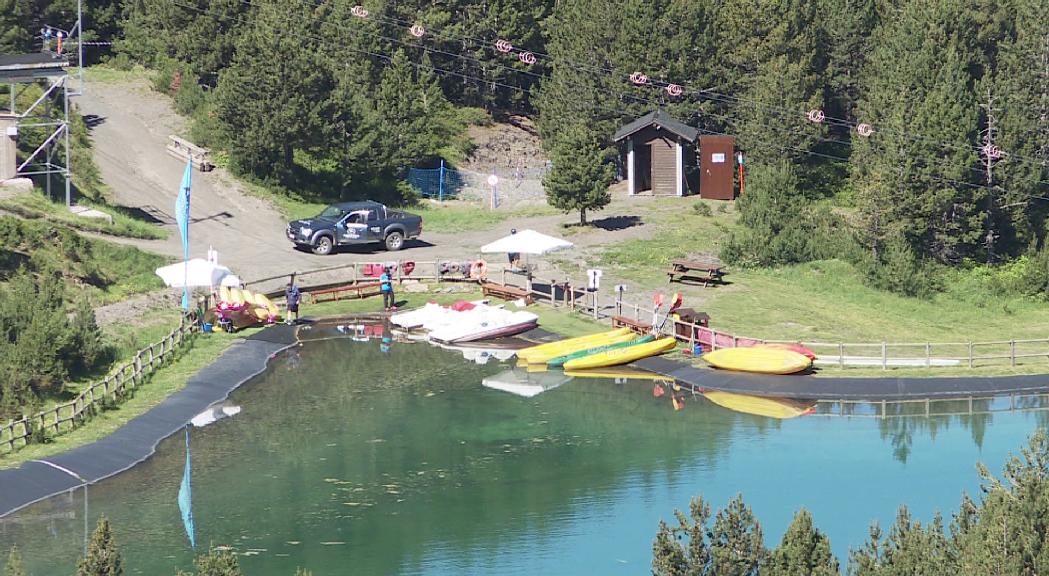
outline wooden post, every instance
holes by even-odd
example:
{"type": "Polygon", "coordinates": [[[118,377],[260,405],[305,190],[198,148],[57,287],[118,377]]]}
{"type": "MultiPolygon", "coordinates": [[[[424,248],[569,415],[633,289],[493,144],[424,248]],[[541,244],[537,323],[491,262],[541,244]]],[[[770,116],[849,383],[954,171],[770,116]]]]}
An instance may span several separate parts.
{"type": "Polygon", "coordinates": [[[1015,368],[1016,362],[1016,344],[1015,340],[1010,340],[1010,352],[1011,366],[1015,368]]]}
{"type": "Polygon", "coordinates": [[[839,367],[844,369],[845,363],[844,359],[845,357],[845,347],[844,343],[839,343],[838,347],[839,349],[839,367]]]}
{"type": "Polygon", "coordinates": [[[594,320],[598,320],[599,313],[598,309],[599,305],[599,299],[598,292],[594,290],[593,295],[593,316],[594,320]]]}
{"type": "Polygon", "coordinates": [[[887,370],[887,345],[885,341],[882,341],[882,364],[883,370],[887,370]]]}
{"type": "Polygon", "coordinates": [[[973,368],[973,344],[970,340],[970,342],[968,342],[968,366],[970,369],[973,368]]]}
{"type": "Polygon", "coordinates": [[[927,342],[925,346],[926,356],[926,367],[931,369],[931,343],[927,342]]]}

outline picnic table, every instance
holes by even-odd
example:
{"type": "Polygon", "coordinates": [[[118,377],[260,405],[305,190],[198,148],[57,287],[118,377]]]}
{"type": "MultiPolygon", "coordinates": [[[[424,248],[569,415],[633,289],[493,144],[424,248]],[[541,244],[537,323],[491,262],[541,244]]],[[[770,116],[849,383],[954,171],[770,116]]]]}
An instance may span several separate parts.
{"type": "Polygon", "coordinates": [[[715,285],[723,282],[724,270],[724,265],[720,261],[704,260],[674,259],[671,263],[671,267],[667,273],[669,282],[677,281],[681,282],[688,281],[701,282],[704,286],[715,285]]]}

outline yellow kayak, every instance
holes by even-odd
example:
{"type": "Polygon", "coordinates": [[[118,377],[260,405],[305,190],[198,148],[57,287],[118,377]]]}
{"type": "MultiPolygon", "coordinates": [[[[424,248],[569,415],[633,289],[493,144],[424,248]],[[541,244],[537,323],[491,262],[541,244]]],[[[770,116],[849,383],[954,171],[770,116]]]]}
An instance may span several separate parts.
{"type": "Polygon", "coordinates": [[[631,330],[627,327],[615,330],[552,342],[523,349],[517,352],[517,357],[532,363],[543,363],[552,358],[604,344],[608,340],[630,334],[631,330]]]}
{"type": "Polygon", "coordinates": [[[564,370],[570,371],[619,365],[624,364],[643,358],[663,353],[674,348],[676,344],[676,339],[672,337],[666,337],[657,340],[633,346],[611,350],[572,360],[564,364],[564,370]]]}
{"type": "Polygon", "coordinates": [[[577,378],[628,379],[635,380],[662,381],[673,380],[666,376],[626,366],[611,366],[609,367],[587,370],[565,370],[565,375],[577,378]]]}
{"type": "Polygon", "coordinates": [[[814,412],[815,401],[807,401],[783,398],[753,396],[713,390],[709,390],[703,393],[707,399],[720,406],[738,412],[779,419],[788,419],[814,412]]]}
{"type": "Polygon", "coordinates": [[[784,349],[760,347],[744,347],[740,348],[724,348],[703,354],[702,358],[715,367],[723,369],[741,371],[772,374],[790,374],[802,371],[810,367],[812,362],[809,358],[795,351],[784,349]]]}

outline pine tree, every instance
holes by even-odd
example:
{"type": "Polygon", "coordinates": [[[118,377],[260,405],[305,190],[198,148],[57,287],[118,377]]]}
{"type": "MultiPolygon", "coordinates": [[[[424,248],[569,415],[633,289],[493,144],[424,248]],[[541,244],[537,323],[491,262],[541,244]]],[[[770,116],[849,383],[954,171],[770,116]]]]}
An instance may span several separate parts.
{"type": "Polygon", "coordinates": [[[239,566],[239,562],[236,555],[232,551],[211,549],[208,553],[204,554],[198,555],[195,561],[196,576],[242,576],[243,574],[239,566]]]}
{"type": "Polygon", "coordinates": [[[830,576],[840,574],[838,561],[831,552],[829,540],[825,534],[815,528],[811,514],[803,509],[796,514],[781,543],[771,554],[769,562],[762,571],[763,576],[830,576]]]}
{"type": "Polygon", "coordinates": [[[983,500],[974,512],[967,512],[965,500],[961,511],[954,522],[959,528],[955,539],[959,548],[959,573],[988,574],[1039,574],[1049,570],[1049,463],[1049,436],[1040,429],[1029,440],[1019,456],[1012,456],[1005,465],[1002,479],[995,478],[981,465],[979,469],[983,482],[983,500]]]}
{"type": "Polygon", "coordinates": [[[764,546],[762,530],[751,509],[744,503],[741,494],[731,500],[726,508],[718,511],[711,530],[710,543],[711,571],[718,576],[758,576],[761,565],[765,562],[768,553],[764,546]]]}
{"type": "Polygon", "coordinates": [[[672,527],[661,520],[656,539],[653,544],[653,559],[652,566],[653,574],[657,576],[694,576],[706,574],[710,563],[710,549],[708,540],[710,512],[709,507],[702,498],[697,496],[690,501],[689,516],[678,510],[674,512],[677,525],[672,527]]]}
{"type": "Polygon", "coordinates": [[[77,568],[77,576],[119,576],[123,573],[121,556],[112,533],[109,521],[105,516],[101,516],[89,544],[86,557],[79,560],[77,568]]]}
{"type": "Polygon", "coordinates": [[[29,29],[29,22],[30,9],[28,0],[0,0],[0,52],[9,54],[26,52],[31,49],[31,39],[32,35],[29,29]]]}
{"type": "MultiPolygon", "coordinates": [[[[823,0],[819,10],[822,17],[824,36],[828,43],[825,79],[825,97],[828,116],[854,121],[855,106],[859,97],[861,72],[868,53],[871,33],[877,22],[875,0],[823,0]]],[[[840,138],[848,138],[852,135],[836,135],[840,138]]]]}
{"type": "Polygon", "coordinates": [[[372,109],[364,116],[368,129],[374,132],[372,166],[388,174],[434,156],[450,135],[442,121],[449,108],[432,73],[426,71],[430,61],[426,58],[417,69],[412,66],[403,50],[398,50],[384,70],[382,78],[373,95],[372,109]]]}
{"type": "Polygon", "coordinates": [[[609,160],[598,144],[598,137],[587,127],[580,125],[570,125],[565,128],[553,147],[551,157],[553,168],[543,179],[543,183],[549,204],[567,213],[578,209],[580,217],[580,225],[587,225],[586,214],[588,210],[599,210],[611,202],[611,196],[608,189],[614,178],[614,169],[609,160]]]}
{"type": "Polygon", "coordinates": [[[229,145],[231,163],[235,169],[265,178],[287,179],[295,169],[294,151],[314,149],[330,114],[325,107],[330,104],[331,78],[322,62],[325,58],[315,32],[320,16],[317,6],[306,0],[283,1],[267,0],[254,3],[256,10],[252,25],[238,38],[237,51],[231,65],[221,73],[215,96],[217,118],[229,145]]]}
{"type": "Polygon", "coordinates": [[[983,86],[997,99],[998,111],[997,144],[1004,152],[1003,157],[993,165],[994,181],[990,200],[993,207],[996,231],[1000,234],[999,245],[1005,253],[1015,254],[1036,250],[1043,238],[1049,205],[1038,197],[1049,197],[1049,153],[1049,21],[1045,16],[1045,5],[1037,0],[1015,0],[1015,35],[1000,45],[995,72],[983,86]]]}
{"type": "Polygon", "coordinates": [[[774,266],[808,261],[816,255],[813,248],[819,240],[815,238],[814,224],[803,210],[798,176],[791,163],[781,160],[770,165],[759,164],[752,167],[747,187],[747,193],[736,202],[743,229],[732,234],[722,251],[722,257],[728,262],[744,266],[774,266]]]}
{"type": "Polygon", "coordinates": [[[863,95],[856,114],[876,130],[869,138],[854,137],[851,178],[861,212],[861,238],[874,255],[885,238],[899,233],[918,254],[928,254],[943,262],[956,262],[979,250],[985,214],[982,191],[972,185],[972,170],[976,165],[975,146],[978,121],[970,71],[976,60],[973,34],[965,7],[960,0],[914,0],[902,6],[898,14],[882,23],[874,34],[875,39],[863,80],[863,95]]]}
{"type": "Polygon", "coordinates": [[[22,559],[17,547],[12,547],[7,559],[4,570],[4,576],[26,576],[26,574],[22,559]]]}
{"type": "MultiPolygon", "coordinates": [[[[209,85],[214,85],[220,71],[230,65],[239,35],[253,26],[249,5],[239,0],[190,0],[191,8],[186,7],[187,3],[180,0],[127,0],[124,10],[123,33],[117,44],[119,50],[146,64],[163,64],[165,59],[173,59],[186,64],[209,85]]],[[[88,21],[98,22],[97,18],[88,21]]]]}
{"type": "Polygon", "coordinates": [[[816,3],[808,0],[747,0],[726,3],[718,13],[717,26],[721,33],[720,45],[733,47],[721,53],[730,68],[728,87],[719,91],[739,100],[723,108],[725,114],[731,117],[727,127],[738,139],[738,145],[756,160],[771,160],[784,157],[800,159],[814,146],[824,130],[822,125],[808,121],[804,111],[823,109],[822,75],[826,66],[825,45],[816,3]]]}

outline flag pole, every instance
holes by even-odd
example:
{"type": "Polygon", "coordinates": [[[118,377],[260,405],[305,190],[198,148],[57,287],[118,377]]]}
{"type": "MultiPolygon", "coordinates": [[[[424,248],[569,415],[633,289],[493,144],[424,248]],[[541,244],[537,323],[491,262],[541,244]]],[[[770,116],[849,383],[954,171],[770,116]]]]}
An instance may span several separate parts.
{"type": "Polygon", "coordinates": [[[175,210],[176,221],[182,238],[184,258],[184,291],[182,301],[182,309],[189,311],[188,271],[189,237],[188,232],[192,174],[192,160],[187,158],[187,162],[176,201],[175,210]]]}

